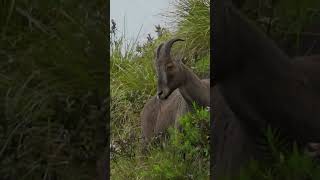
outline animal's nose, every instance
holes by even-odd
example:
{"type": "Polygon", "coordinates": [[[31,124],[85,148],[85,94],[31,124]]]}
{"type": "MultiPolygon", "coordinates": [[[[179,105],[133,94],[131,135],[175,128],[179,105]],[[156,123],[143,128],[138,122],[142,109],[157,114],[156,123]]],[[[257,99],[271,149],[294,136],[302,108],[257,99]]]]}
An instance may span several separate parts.
{"type": "Polygon", "coordinates": [[[158,94],[157,94],[159,98],[163,93],[163,91],[158,91],[158,94]]]}

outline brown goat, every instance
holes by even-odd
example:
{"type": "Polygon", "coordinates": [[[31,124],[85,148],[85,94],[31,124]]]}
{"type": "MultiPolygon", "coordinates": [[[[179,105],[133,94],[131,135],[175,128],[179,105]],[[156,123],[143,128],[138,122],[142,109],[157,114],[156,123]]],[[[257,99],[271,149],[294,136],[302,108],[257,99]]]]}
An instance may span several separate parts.
{"type": "Polygon", "coordinates": [[[180,90],[176,90],[165,100],[160,100],[155,96],[148,100],[143,109],[141,113],[141,126],[142,130],[143,144],[147,144],[151,139],[153,137],[159,133],[164,132],[167,128],[177,126],[177,121],[176,120],[189,111],[186,101],[184,100],[179,91],[180,90]]]}
{"type": "Polygon", "coordinates": [[[160,44],[156,50],[155,57],[155,67],[157,75],[158,89],[157,96],[153,96],[145,105],[141,113],[141,124],[143,141],[145,145],[154,135],[164,131],[171,126],[175,125],[176,128],[178,126],[178,120],[182,115],[191,110],[193,101],[199,105],[205,107],[210,105],[210,85],[208,79],[202,80],[187,67],[183,64],[181,60],[173,60],[170,54],[171,48],[174,42],[184,41],[180,39],[172,39],[164,43],[160,44]]]}

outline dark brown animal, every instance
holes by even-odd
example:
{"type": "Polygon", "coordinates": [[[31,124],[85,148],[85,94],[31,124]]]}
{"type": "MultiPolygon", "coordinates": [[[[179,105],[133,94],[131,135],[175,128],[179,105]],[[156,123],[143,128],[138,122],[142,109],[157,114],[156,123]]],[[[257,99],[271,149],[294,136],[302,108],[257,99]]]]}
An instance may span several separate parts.
{"type": "Polygon", "coordinates": [[[294,58],[293,63],[298,69],[302,69],[303,72],[308,79],[309,83],[318,91],[320,92],[320,55],[310,55],[312,56],[308,56],[296,57],[294,58]]]}
{"type": "MultiPolygon", "coordinates": [[[[290,58],[271,40],[229,2],[227,1],[214,1],[215,10],[213,17],[213,40],[212,44],[213,68],[212,68],[214,80],[217,85],[214,92],[212,102],[217,103],[216,109],[227,109],[223,106],[228,106],[227,112],[235,117],[227,119],[222,115],[216,117],[213,112],[213,125],[212,133],[217,136],[213,138],[213,142],[214,166],[214,178],[223,175],[227,172],[231,174],[237,174],[240,170],[250,158],[259,158],[259,151],[256,151],[256,142],[255,138],[261,136],[265,129],[269,125],[280,129],[283,135],[302,144],[309,142],[320,142],[320,113],[319,66],[314,65],[309,61],[295,61],[290,58]],[[218,97],[219,93],[226,104],[222,104],[218,97]],[[233,141],[237,143],[232,146],[233,141]]],[[[226,113],[217,111],[216,113],[226,113]]]]}
{"type": "Polygon", "coordinates": [[[141,118],[142,134],[145,144],[155,135],[166,130],[169,127],[174,125],[178,128],[178,120],[182,115],[191,110],[193,101],[194,102],[201,106],[210,106],[210,101],[209,80],[202,80],[198,78],[196,74],[195,74],[179,60],[174,60],[170,54],[171,48],[174,43],[178,41],[183,41],[180,39],[172,39],[167,42],[160,44],[156,51],[155,62],[155,66],[157,75],[158,89],[157,96],[152,97],[145,105],[141,114],[141,118]]]}
{"type": "Polygon", "coordinates": [[[211,133],[212,137],[211,146],[212,151],[211,155],[211,159],[210,168],[213,179],[225,178],[226,174],[232,176],[238,174],[240,169],[252,158],[253,160],[257,156],[258,150],[255,144],[255,139],[249,131],[247,127],[244,122],[239,120],[234,113],[230,108],[225,99],[221,93],[219,89],[219,85],[211,86],[212,102],[211,111],[211,116],[214,121],[211,127],[211,133]]]}

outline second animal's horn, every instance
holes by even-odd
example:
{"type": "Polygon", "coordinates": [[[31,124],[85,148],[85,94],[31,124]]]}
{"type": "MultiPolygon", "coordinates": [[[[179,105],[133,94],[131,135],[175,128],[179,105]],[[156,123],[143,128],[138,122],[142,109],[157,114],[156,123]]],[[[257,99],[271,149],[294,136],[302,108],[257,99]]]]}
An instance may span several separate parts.
{"type": "Polygon", "coordinates": [[[179,38],[175,38],[173,39],[172,39],[168,41],[164,44],[163,49],[164,54],[162,55],[166,56],[170,56],[171,48],[174,43],[178,41],[184,41],[184,40],[179,38]]]}

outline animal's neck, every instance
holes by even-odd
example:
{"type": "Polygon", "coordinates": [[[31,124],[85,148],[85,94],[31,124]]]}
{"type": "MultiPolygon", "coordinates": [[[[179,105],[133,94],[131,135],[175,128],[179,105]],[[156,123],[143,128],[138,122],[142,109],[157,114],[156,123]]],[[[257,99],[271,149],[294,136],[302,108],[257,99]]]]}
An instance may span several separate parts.
{"type": "MultiPolygon", "coordinates": [[[[254,117],[248,113],[249,108],[255,109],[256,106],[257,98],[278,96],[281,93],[271,90],[276,87],[284,91],[289,90],[283,82],[288,82],[291,70],[289,58],[268,38],[256,27],[233,7],[228,7],[221,18],[223,21],[222,32],[221,30],[222,36],[216,45],[217,51],[214,60],[214,72],[217,83],[221,84],[222,92],[230,105],[237,114],[238,116],[242,116],[242,119],[258,119],[259,114],[254,117]],[[243,104],[247,104],[245,109],[243,104]]],[[[256,110],[252,110],[254,113],[256,110]]]]}
{"type": "Polygon", "coordinates": [[[182,66],[183,72],[185,76],[185,80],[182,86],[178,87],[183,97],[187,102],[190,105],[194,102],[201,106],[208,106],[210,105],[209,84],[204,83],[200,78],[187,67],[182,64],[182,66]]]}
{"type": "Polygon", "coordinates": [[[217,51],[214,59],[218,59],[218,62],[214,64],[214,72],[218,81],[231,75],[237,74],[252,68],[254,68],[265,73],[267,70],[269,75],[272,74],[282,75],[285,70],[291,67],[288,56],[281,51],[272,40],[271,40],[260,30],[252,23],[248,20],[233,7],[232,6],[227,8],[224,16],[222,32],[223,35],[220,40],[220,44],[216,44],[217,51]]]}
{"type": "Polygon", "coordinates": [[[265,121],[284,130],[288,130],[292,136],[300,135],[295,138],[304,138],[309,140],[313,138],[319,140],[320,136],[317,133],[320,126],[317,119],[320,115],[316,109],[320,109],[320,104],[313,99],[318,98],[320,94],[310,87],[310,83],[301,81],[304,77],[303,73],[293,65],[288,56],[281,51],[272,40],[268,38],[245,18],[236,11],[230,10],[225,19],[224,37],[217,42],[222,43],[215,45],[220,49],[216,53],[215,73],[217,83],[221,85],[221,91],[230,106],[240,119],[247,121],[259,127],[257,123],[265,121]],[[300,120],[305,118],[305,122],[300,120]]]}

